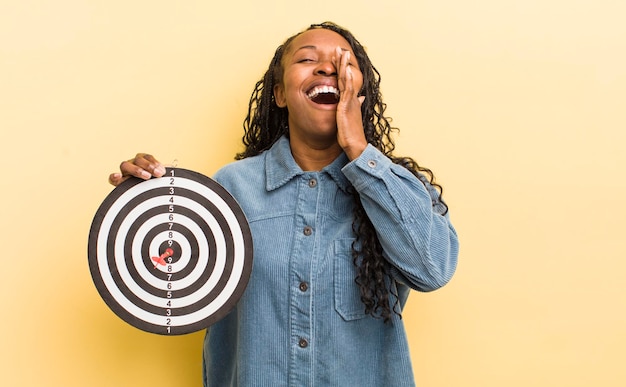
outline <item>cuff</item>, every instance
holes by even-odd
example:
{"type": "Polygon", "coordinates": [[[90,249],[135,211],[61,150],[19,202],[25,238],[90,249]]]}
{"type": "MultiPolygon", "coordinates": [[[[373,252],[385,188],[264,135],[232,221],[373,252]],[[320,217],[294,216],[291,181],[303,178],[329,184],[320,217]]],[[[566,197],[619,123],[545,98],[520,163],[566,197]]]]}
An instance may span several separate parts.
{"type": "Polygon", "coordinates": [[[353,160],[342,168],[342,172],[350,181],[354,187],[358,190],[366,184],[371,183],[372,179],[379,179],[388,172],[392,163],[391,160],[376,148],[369,143],[359,157],[353,160]]]}

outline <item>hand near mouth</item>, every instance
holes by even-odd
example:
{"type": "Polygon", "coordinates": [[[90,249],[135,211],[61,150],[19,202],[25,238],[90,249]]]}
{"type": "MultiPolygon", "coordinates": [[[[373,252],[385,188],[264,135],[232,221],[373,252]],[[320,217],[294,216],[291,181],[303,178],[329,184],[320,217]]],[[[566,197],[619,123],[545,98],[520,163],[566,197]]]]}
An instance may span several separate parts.
{"type": "Polygon", "coordinates": [[[365,137],[362,120],[361,109],[365,96],[358,96],[358,92],[360,88],[355,88],[355,77],[352,69],[351,56],[351,51],[343,51],[337,46],[336,55],[334,59],[335,65],[338,70],[338,85],[340,93],[340,98],[337,107],[337,136],[338,142],[350,160],[357,158],[367,146],[367,141],[365,137]]]}

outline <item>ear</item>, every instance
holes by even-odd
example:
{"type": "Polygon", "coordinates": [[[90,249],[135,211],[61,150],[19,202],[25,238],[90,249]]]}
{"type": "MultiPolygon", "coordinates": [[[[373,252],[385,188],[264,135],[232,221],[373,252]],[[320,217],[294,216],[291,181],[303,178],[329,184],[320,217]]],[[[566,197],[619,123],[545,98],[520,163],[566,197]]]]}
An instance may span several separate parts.
{"type": "Polygon", "coordinates": [[[283,108],[287,106],[283,85],[279,83],[274,85],[273,92],[276,103],[278,107],[283,108]]]}

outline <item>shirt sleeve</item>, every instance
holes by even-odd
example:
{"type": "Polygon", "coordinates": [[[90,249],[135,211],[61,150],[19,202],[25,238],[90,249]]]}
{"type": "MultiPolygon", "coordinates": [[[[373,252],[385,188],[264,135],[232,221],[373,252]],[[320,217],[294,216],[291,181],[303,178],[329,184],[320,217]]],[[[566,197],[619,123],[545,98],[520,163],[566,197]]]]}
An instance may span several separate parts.
{"type": "Polygon", "coordinates": [[[448,214],[442,215],[437,210],[439,205],[436,199],[436,190],[426,182],[423,182],[403,167],[395,164],[372,145],[368,146],[361,155],[346,165],[342,170],[359,194],[363,205],[375,228],[383,249],[383,254],[392,266],[391,273],[394,278],[416,290],[431,291],[439,288],[449,281],[456,270],[459,246],[456,232],[450,221],[448,214]]]}

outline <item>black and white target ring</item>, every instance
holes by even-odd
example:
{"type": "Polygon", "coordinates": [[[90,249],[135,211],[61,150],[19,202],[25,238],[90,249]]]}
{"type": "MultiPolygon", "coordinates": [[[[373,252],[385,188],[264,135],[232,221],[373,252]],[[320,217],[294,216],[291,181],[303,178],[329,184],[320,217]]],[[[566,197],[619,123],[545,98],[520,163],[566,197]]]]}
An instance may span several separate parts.
{"type": "Polygon", "coordinates": [[[88,248],[88,258],[91,275],[99,294],[114,313],[132,326],[148,332],[165,335],[179,335],[195,332],[208,327],[222,318],[235,306],[246,288],[252,269],[252,238],[245,215],[233,197],[217,182],[199,173],[181,168],[169,168],[163,177],[144,180],[132,178],[119,185],[107,196],[97,211],[90,229],[88,248]]]}

